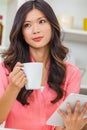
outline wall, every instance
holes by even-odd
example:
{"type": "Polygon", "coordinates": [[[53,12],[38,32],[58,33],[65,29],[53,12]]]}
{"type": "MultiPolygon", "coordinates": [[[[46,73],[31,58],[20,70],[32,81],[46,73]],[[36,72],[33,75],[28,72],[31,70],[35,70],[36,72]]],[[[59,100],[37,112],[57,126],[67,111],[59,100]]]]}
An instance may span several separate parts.
{"type": "Polygon", "coordinates": [[[53,8],[57,16],[60,14],[66,14],[74,16],[74,26],[75,28],[79,28],[82,29],[83,27],[83,18],[86,17],[87,17],[87,0],[46,0],[49,4],[50,2],[50,4],[53,8]]]}

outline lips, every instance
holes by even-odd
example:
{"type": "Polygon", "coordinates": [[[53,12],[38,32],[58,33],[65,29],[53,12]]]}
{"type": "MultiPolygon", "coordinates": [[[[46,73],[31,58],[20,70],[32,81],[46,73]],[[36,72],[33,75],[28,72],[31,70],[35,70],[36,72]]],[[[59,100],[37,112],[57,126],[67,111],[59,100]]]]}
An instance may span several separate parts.
{"type": "Polygon", "coordinates": [[[43,37],[36,37],[32,39],[36,42],[40,42],[41,41],[43,37]]]}

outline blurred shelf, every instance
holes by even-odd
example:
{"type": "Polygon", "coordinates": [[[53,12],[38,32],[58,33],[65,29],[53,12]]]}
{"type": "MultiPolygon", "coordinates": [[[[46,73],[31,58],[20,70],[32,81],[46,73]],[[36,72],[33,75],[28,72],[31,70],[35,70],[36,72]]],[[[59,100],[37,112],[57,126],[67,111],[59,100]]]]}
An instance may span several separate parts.
{"type": "Polygon", "coordinates": [[[78,29],[64,29],[64,32],[77,35],[82,35],[87,36],[87,31],[82,30],[78,29]]]}
{"type": "Polygon", "coordinates": [[[78,29],[64,29],[62,30],[63,36],[64,41],[70,41],[83,42],[87,43],[87,31],[82,30],[78,29]]]}
{"type": "Polygon", "coordinates": [[[81,89],[87,89],[87,85],[85,85],[81,84],[81,89]]]}

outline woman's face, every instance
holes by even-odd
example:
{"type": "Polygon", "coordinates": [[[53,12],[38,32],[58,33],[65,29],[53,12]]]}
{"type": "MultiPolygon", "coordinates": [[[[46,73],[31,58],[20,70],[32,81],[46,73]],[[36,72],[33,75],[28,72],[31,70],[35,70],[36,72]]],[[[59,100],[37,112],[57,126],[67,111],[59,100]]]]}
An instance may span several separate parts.
{"type": "Polygon", "coordinates": [[[42,48],[48,46],[48,44],[51,38],[52,31],[50,23],[48,21],[44,15],[41,11],[37,9],[34,9],[30,11],[26,16],[22,29],[23,36],[25,40],[29,46],[36,49],[37,48],[42,48]]]}

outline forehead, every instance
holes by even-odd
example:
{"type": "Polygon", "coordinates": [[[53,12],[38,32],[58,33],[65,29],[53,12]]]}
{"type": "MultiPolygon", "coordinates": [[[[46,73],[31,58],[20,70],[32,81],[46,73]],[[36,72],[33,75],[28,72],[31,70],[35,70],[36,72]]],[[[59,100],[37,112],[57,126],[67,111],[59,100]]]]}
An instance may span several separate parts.
{"type": "Polygon", "coordinates": [[[26,16],[25,19],[26,20],[30,20],[31,21],[35,19],[37,19],[41,17],[45,17],[45,16],[42,11],[41,11],[38,9],[34,9],[30,11],[29,11],[26,16]]]}

